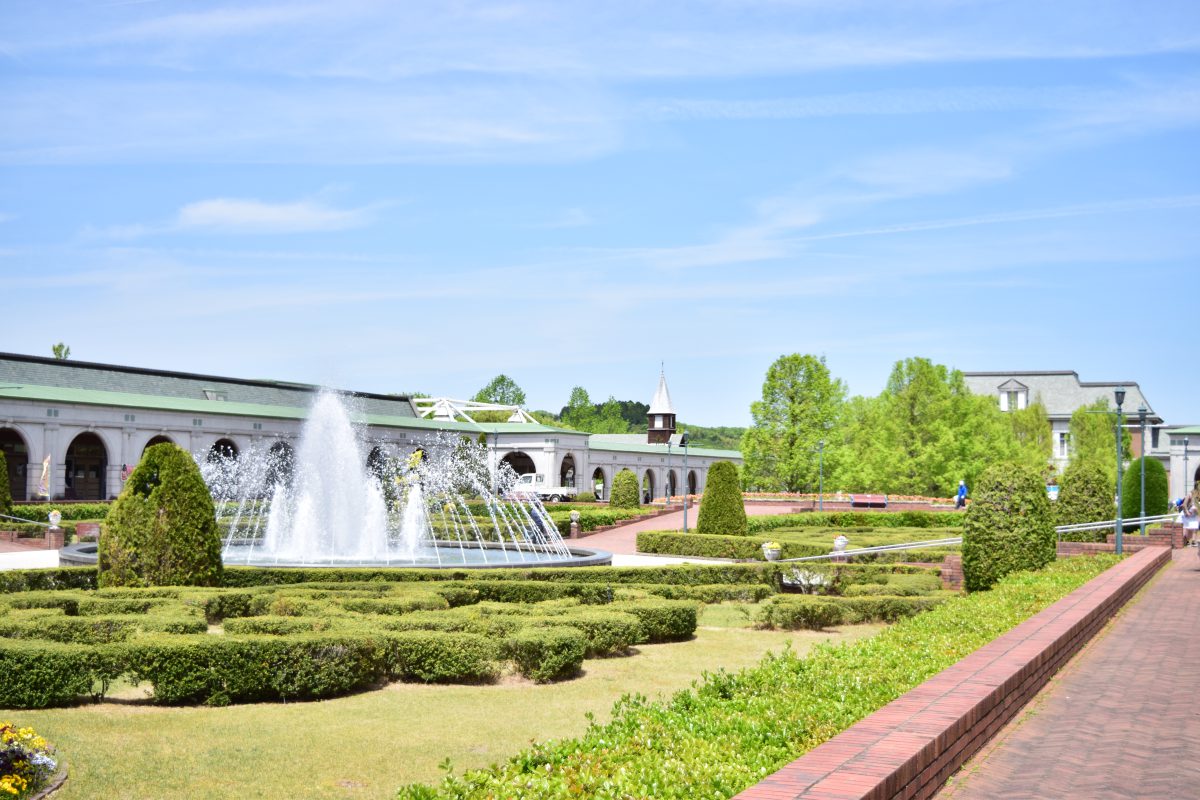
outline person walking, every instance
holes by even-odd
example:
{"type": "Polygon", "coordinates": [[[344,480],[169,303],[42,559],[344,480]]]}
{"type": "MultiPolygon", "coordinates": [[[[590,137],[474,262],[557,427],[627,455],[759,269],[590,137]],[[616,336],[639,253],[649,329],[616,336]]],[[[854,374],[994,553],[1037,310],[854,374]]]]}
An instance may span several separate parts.
{"type": "Polygon", "coordinates": [[[965,503],[968,493],[968,489],[964,480],[960,480],[955,501],[955,509],[961,509],[965,507],[965,503]]]}

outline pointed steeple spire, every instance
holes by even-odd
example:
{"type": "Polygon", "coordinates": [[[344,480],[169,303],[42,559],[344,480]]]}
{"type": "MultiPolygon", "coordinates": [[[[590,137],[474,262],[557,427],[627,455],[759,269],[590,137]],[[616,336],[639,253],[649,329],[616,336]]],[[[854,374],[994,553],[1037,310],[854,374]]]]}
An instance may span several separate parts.
{"type": "Polygon", "coordinates": [[[647,441],[652,444],[669,442],[671,437],[675,433],[676,423],[676,417],[665,378],[665,367],[660,366],[660,378],[657,389],[648,412],[648,434],[647,441]]]}

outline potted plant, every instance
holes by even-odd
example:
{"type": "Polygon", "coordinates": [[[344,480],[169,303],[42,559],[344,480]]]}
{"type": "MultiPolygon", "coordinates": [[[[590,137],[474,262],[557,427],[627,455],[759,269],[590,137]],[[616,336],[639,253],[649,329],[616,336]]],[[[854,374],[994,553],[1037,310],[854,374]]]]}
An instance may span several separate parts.
{"type": "Polygon", "coordinates": [[[774,541],[769,541],[762,544],[762,549],[765,559],[769,561],[775,561],[780,558],[782,550],[781,544],[774,541]]]}

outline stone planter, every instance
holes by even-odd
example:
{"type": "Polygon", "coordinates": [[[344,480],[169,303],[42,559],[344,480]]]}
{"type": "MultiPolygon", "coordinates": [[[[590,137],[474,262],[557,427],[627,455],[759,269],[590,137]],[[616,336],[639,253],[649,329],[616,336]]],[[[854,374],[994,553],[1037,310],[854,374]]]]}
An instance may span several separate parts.
{"type": "Polygon", "coordinates": [[[781,555],[781,548],[769,548],[764,545],[762,548],[763,555],[767,561],[776,561],[780,559],[781,555]]]}

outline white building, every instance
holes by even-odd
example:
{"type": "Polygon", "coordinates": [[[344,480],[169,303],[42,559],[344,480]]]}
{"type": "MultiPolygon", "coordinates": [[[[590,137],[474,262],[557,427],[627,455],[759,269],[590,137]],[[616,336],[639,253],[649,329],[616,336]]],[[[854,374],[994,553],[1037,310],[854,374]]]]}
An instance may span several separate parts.
{"type": "MultiPolygon", "coordinates": [[[[126,468],[132,468],[147,446],[168,440],[200,456],[212,453],[236,454],[256,449],[294,449],[317,386],[276,381],[242,379],[0,353],[0,448],[5,453],[13,499],[35,499],[47,493],[55,499],[108,499],[119,493],[126,468]]],[[[367,458],[407,456],[444,430],[485,439],[492,459],[506,460],[518,473],[537,472],[558,483],[586,490],[598,485],[606,498],[616,471],[631,469],[652,498],[675,493],[685,479],[691,492],[702,493],[710,465],[719,460],[742,461],[738,451],[688,447],[686,477],[679,437],[674,434],[674,409],[658,410],[659,427],[669,412],[669,443],[651,444],[649,436],[609,437],[576,432],[530,422],[476,423],[463,419],[424,419],[409,397],[346,391],[371,447],[367,458]]],[[[665,378],[660,378],[659,393],[666,393],[665,378]]]]}

